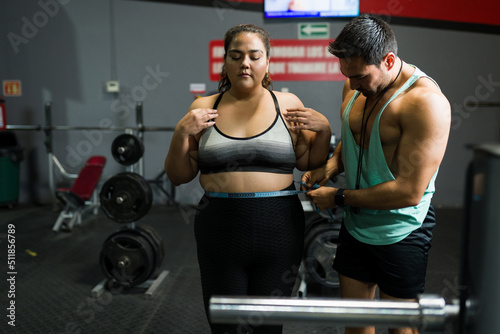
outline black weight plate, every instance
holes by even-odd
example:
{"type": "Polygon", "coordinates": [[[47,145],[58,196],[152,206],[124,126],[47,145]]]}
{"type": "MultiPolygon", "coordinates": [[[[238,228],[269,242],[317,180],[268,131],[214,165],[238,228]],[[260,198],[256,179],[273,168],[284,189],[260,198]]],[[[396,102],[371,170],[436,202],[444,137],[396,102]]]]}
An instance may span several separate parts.
{"type": "Polygon", "coordinates": [[[339,283],[338,274],[332,267],[335,256],[338,243],[339,229],[339,225],[337,224],[325,223],[327,224],[321,224],[311,229],[306,237],[305,246],[304,267],[311,278],[318,283],[329,288],[335,288],[339,287],[339,283]]]}
{"type": "Polygon", "coordinates": [[[140,160],[144,153],[144,147],[143,143],[140,139],[133,135],[129,134],[122,134],[117,136],[112,143],[111,150],[113,158],[119,163],[123,165],[128,166],[134,164],[140,160]]]}
{"type": "Polygon", "coordinates": [[[126,223],[135,222],[147,214],[152,205],[152,189],[148,182],[141,176],[135,173],[127,172],[116,174],[106,181],[100,191],[100,197],[101,207],[106,215],[110,218],[120,223],[126,223]]]}
{"type": "Polygon", "coordinates": [[[127,176],[129,177],[136,182],[137,186],[141,188],[144,192],[151,195],[150,197],[152,200],[152,190],[150,185],[143,176],[140,175],[136,173],[127,172],[127,176]]]}
{"type": "Polygon", "coordinates": [[[159,234],[150,226],[141,224],[142,225],[137,225],[132,229],[129,228],[128,231],[131,233],[136,233],[147,239],[153,248],[154,253],[155,257],[155,269],[158,269],[160,267],[165,255],[163,242],[159,234]]]}
{"type": "Polygon", "coordinates": [[[127,230],[122,230],[111,235],[104,243],[100,255],[100,262],[101,268],[105,276],[124,287],[132,287],[142,283],[148,279],[155,270],[154,250],[149,241],[141,235],[127,230]]]}
{"type": "Polygon", "coordinates": [[[328,219],[327,219],[321,215],[316,212],[315,212],[311,214],[311,215],[306,221],[305,230],[304,235],[306,236],[306,240],[308,235],[310,235],[310,231],[317,227],[319,225],[326,224],[328,223],[328,219]]]}

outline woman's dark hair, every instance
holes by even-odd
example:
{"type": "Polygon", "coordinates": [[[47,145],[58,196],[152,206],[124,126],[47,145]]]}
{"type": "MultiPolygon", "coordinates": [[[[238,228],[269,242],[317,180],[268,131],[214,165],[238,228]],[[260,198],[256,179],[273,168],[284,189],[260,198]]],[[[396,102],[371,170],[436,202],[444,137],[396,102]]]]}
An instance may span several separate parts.
{"type": "Polygon", "coordinates": [[[390,25],[382,19],[372,15],[366,14],[362,14],[349,22],[343,29],[335,40],[331,42],[328,49],[330,53],[339,58],[343,59],[361,56],[368,65],[375,65],[379,66],[385,56],[390,52],[397,54],[398,49],[396,37],[390,25]]]}
{"type": "MultiPolygon", "coordinates": [[[[224,39],[224,61],[226,58],[228,49],[230,44],[236,36],[242,33],[255,33],[259,35],[266,49],[266,56],[269,60],[271,48],[269,33],[265,30],[255,25],[251,24],[240,24],[233,27],[226,32],[224,39]]],[[[224,66],[221,73],[220,72],[218,89],[220,93],[221,93],[227,90],[231,87],[231,83],[228,77],[224,66]]],[[[262,86],[267,89],[272,88],[272,83],[268,73],[267,72],[262,82],[262,86]]]]}

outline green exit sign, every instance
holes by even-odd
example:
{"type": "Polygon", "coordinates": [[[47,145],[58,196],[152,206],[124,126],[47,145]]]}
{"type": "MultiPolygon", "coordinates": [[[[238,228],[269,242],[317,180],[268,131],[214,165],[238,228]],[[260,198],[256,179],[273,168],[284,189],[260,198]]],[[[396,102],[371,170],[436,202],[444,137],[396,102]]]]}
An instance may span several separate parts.
{"type": "Polygon", "coordinates": [[[328,39],[330,34],[330,28],[329,23],[299,23],[298,26],[298,39],[328,39]]]}

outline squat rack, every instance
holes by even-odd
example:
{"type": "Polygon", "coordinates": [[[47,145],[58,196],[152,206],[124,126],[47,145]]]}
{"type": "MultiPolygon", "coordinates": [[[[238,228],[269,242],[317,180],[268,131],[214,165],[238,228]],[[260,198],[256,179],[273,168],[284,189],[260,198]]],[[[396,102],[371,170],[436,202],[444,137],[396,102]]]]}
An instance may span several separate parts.
{"type": "MultiPolygon", "coordinates": [[[[53,142],[52,131],[100,130],[104,129],[102,127],[88,126],[79,126],[57,125],[52,125],[52,101],[47,101],[44,105],[44,116],[45,120],[43,125],[6,125],[6,130],[27,131],[43,131],[45,135],[45,145],[48,157],[49,177],[49,184],[51,195],[55,201],[55,185],[54,174],[55,168],[67,179],[76,179],[77,174],[67,172],[53,152],[53,142]]],[[[142,142],[144,138],[144,132],[170,131],[174,131],[176,127],[145,126],[143,122],[143,105],[140,101],[136,103],[135,111],[136,113],[136,127],[112,127],[105,130],[118,131],[130,134],[135,134],[142,142]]],[[[172,184],[170,189],[166,190],[162,185],[162,179],[166,172],[162,171],[153,180],[146,180],[150,183],[155,184],[158,188],[167,198],[170,203],[175,203],[175,188],[172,184]]],[[[144,175],[144,160],[142,157],[138,163],[138,174],[144,175]]]]}

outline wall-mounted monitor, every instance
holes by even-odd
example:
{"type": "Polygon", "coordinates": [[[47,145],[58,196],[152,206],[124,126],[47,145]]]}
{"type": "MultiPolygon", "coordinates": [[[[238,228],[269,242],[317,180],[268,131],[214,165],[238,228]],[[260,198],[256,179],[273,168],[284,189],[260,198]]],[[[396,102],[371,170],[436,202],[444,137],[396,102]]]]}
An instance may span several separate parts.
{"type": "Polygon", "coordinates": [[[264,10],[265,18],[309,18],[342,17],[354,17],[359,15],[359,0],[264,0],[264,10]]]}

